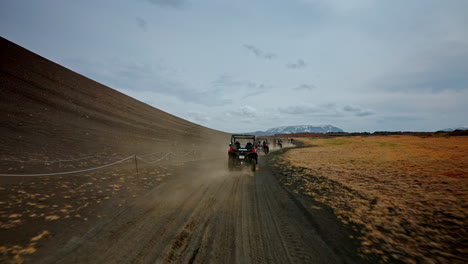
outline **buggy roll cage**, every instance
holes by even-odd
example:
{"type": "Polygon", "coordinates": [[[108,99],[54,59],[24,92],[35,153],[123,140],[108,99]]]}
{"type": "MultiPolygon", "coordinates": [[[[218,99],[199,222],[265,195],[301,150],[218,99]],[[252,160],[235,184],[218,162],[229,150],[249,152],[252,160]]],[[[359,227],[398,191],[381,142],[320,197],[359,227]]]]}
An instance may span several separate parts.
{"type": "Polygon", "coordinates": [[[233,144],[235,141],[235,139],[248,139],[253,140],[253,144],[255,142],[256,138],[256,136],[254,135],[237,134],[232,134],[234,135],[231,135],[231,140],[230,144],[233,144]]]}

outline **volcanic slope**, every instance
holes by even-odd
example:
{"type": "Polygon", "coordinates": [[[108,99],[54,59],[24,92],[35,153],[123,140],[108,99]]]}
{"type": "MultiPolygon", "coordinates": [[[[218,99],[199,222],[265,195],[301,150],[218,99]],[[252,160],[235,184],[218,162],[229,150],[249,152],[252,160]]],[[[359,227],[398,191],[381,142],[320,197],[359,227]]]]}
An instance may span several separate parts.
{"type": "Polygon", "coordinates": [[[209,146],[208,142],[225,142],[226,134],[197,125],[157,109],[65,68],[31,52],[3,38],[0,38],[0,132],[1,156],[5,158],[19,157],[23,159],[33,158],[48,152],[49,158],[68,157],[106,152],[133,153],[143,153],[158,150],[167,151],[175,146],[189,148],[199,145],[209,146]]]}

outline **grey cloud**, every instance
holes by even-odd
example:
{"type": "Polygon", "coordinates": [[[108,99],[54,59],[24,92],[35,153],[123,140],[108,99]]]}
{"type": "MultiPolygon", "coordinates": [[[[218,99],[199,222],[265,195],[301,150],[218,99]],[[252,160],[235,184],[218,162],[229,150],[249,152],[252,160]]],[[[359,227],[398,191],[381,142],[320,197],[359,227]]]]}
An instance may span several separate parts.
{"type": "Polygon", "coordinates": [[[272,88],[272,86],[266,84],[248,80],[239,80],[227,74],[222,74],[217,79],[212,82],[212,85],[218,89],[222,90],[229,91],[236,95],[242,94],[242,99],[249,98],[247,97],[258,95],[266,92],[272,88]]]}
{"type": "Polygon", "coordinates": [[[278,108],[278,112],[289,115],[306,115],[318,117],[342,117],[347,115],[345,114],[351,114],[360,117],[368,116],[374,114],[374,112],[370,110],[361,107],[349,105],[342,107],[330,103],[330,104],[317,105],[309,104],[311,105],[306,104],[294,105],[291,106],[278,108]]]}
{"type": "Polygon", "coordinates": [[[324,109],[314,105],[294,105],[290,106],[277,108],[280,113],[292,115],[293,115],[316,114],[322,112],[323,114],[324,110],[324,109]]]}
{"type": "Polygon", "coordinates": [[[394,91],[403,91],[407,92],[412,91],[427,91],[435,93],[450,90],[459,91],[468,89],[468,72],[460,69],[452,72],[438,71],[432,71],[413,73],[406,73],[395,75],[383,85],[387,90],[394,91]]]}
{"type": "Polygon", "coordinates": [[[316,88],[313,84],[302,84],[294,88],[293,89],[293,90],[302,91],[310,91],[316,88]]]}
{"type": "Polygon", "coordinates": [[[367,116],[369,116],[374,114],[374,112],[370,111],[362,111],[364,112],[360,112],[356,113],[356,116],[362,117],[367,116]]]}
{"type": "Polygon", "coordinates": [[[136,18],[137,26],[144,31],[147,31],[147,21],[145,19],[138,17],[136,18]]]}
{"type": "Polygon", "coordinates": [[[242,98],[242,99],[246,99],[250,97],[256,96],[265,93],[262,91],[255,91],[257,92],[248,93],[243,95],[242,98]]]}
{"type": "Polygon", "coordinates": [[[406,71],[395,72],[384,77],[377,81],[375,85],[391,91],[400,91],[404,92],[417,91],[421,91],[436,93],[449,90],[454,91],[468,90],[468,46],[464,43],[450,43],[445,46],[424,54],[418,54],[420,55],[412,60],[419,63],[413,64],[405,65],[400,68],[406,71]],[[415,72],[413,69],[419,69],[415,72]]]}
{"type": "Polygon", "coordinates": [[[227,112],[227,115],[230,117],[235,117],[240,118],[244,120],[252,120],[259,116],[258,110],[253,107],[245,105],[244,106],[237,107],[239,108],[227,112]]]}
{"type": "Polygon", "coordinates": [[[243,106],[239,108],[238,111],[242,116],[249,117],[256,117],[257,115],[257,110],[254,108],[250,106],[243,106]]]}
{"type": "Polygon", "coordinates": [[[179,8],[180,8],[184,7],[188,5],[188,1],[186,0],[147,0],[149,3],[164,7],[179,8]]]}
{"type": "Polygon", "coordinates": [[[139,80],[144,79],[148,76],[153,73],[154,69],[148,64],[128,62],[123,62],[118,59],[98,60],[90,60],[75,58],[61,60],[62,64],[67,66],[76,71],[88,77],[104,84],[112,86],[113,85],[133,87],[129,84],[135,79],[139,80]]]}
{"type": "Polygon", "coordinates": [[[401,115],[395,115],[391,116],[385,116],[377,121],[379,123],[398,122],[396,123],[403,122],[412,122],[426,120],[422,117],[417,116],[401,115]]]}
{"type": "Polygon", "coordinates": [[[204,105],[209,106],[221,106],[233,103],[232,102],[232,99],[226,98],[225,97],[226,94],[224,90],[218,89],[214,89],[199,91],[196,89],[190,89],[186,87],[183,84],[176,88],[173,86],[174,91],[159,91],[162,93],[166,93],[175,96],[185,102],[190,102],[204,105]]]}
{"type": "Polygon", "coordinates": [[[297,61],[298,62],[286,64],[286,67],[290,69],[302,69],[306,67],[307,65],[305,61],[301,59],[297,60],[297,61]]]}
{"type": "Polygon", "coordinates": [[[375,113],[371,110],[362,108],[362,107],[350,105],[347,105],[343,107],[343,110],[346,112],[352,113],[357,116],[362,117],[372,115],[375,113]]]}
{"type": "Polygon", "coordinates": [[[272,89],[272,86],[263,84],[259,84],[255,83],[255,85],[251,86],[248,87],[244,92],[244,94],[243,99],[254,96],[262,94],[272,89]]]}
{"type": "Polygon", "coordinates": [[[151,91],[173,96],[185,102],[188,102],[212,106],[229,104],[233,101],[226,97],[224,89],[217,87],[212,87],[205,89],[195,89],[187,87],[183,82],[173,79],[171,70],[165,67],[159,65],[155,66],[150,64],[130,62],[125,62],[118,59],[113,59],[102,61],[91,61],[79,59],[68,59],[63,61],[63,65],[71,65],[71,68],[88,77],[113,88],[119,88],[136,91],[151,91]]]}
{"type": "Polygon", "coordinates": [[[252,91],[247,91],[242,97],[242,99],[247,99],[247,98],[263,94],[267,92],[267,90],[254,90],[252,91]]]}
{"type": "Polygon", "coordinates": [[[272,53],[267,53],[263,55],[264,58],[269,59],[274,59],[276,56],[276,54],[272,53]]]}
{"type": "Polygon", "coordinates": [[[252,87],[257,85],[255,82],[242,80],[238,80],[231,76],[226,74],[222,74],[224,75],[220,75],[217,79],[212,82],[213,86],[218,87],[238,87],[236,88],[243,87],[252,87]]]}
{"type": "Polygon", "coordinates": [[[264,59],[266,59],[270,60],[276,58],[276,54],[269,52],[262,51],[262,50],[252,45],[244,44],[243,46],[248,50],[253,53],[256,57],[264,59]]]}

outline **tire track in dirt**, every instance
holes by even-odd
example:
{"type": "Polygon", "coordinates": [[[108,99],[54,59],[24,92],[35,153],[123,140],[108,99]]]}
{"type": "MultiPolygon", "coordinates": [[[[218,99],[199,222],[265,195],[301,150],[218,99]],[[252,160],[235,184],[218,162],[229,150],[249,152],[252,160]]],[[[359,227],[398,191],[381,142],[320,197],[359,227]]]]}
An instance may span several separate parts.
{"type": "Polygon", "coordinates": [[[278,263],[341,263],[342,259],[334,253],[318,234],[315,229],[308,220],[304,216],[304,212],[299,209],[294,202],[278,183],[276,179],[273,175],[269,167],[266,167],[264,172],[256,175],[256,186],[261,188],[257,188],[258,207],[261,213],[272,219],[272,221],[264,221],[264,225],[269,226],[268,230],[276,230],[269,239],[263,239],[263,241],[272,241],[271,238],[281,242],[282,249],[278,247],[278,243],[272,243],[267,246],[271,249],[274,249],[273,254],[274,258],[273,262],[278,263]],[[281,254],[276,253],[281,252],[281,254]]]}
{"type": "Polygon", "coordinates": [[[234,257],[234,252],[235,244],[232,238],[235,236],[235,232],[233,218],[233,210],[235,210],[233,199],[235,198],[238,191],[238,187],[240,179],[238,176],[229,175],[219,192],[217,207],[213,209],[213,213],[211,217],[210,229],[211,231],[209,236],[204,238],[203,244],[201,246],[202,251],[198,253],[197,261],[196,263],[216,262],[221,263],[230,263],[234,257]]]}
{"type": "MultiPolygon", "coordinates": [[[[186,223],[184,227],[180,230],[178,232],[170,247],[166,248],[166,256],[164,260],[169,263],[173,263],[183,258],[187,259],[188,256],[192,263],[195,259],[195,257],[192,253],[199,250],[201,238],[204,234],[212,214],[220,204],[216,198],[220,196],[220,191],[224,185],[224,182],[217,186],[213,186],[214,188],[207,188],[207,189],[188,219],[178,224],[180,226],[186,223]],[[211,193],[209,193],[210,189],[216,189],[211,193]],[[191,250],[185,250],[190,247],[195,249],[191,250]]],[[[193,201],[197,201],[197,199],[192,199],[193,201]]]]}
{"type": "Polygon", "coordinates": [[[64,262],[71,263],[265,263],[340,263],[347,262],[327,246],[303,212],[279,184],[265,160],[261,158],[261,163],[256,173],[245,171],[227,172],[224,159],[209,162],[205,164],[192,164],[180,167],[173,177],[143,196],[137,198],[122,209],[114,212],[114,216],[97,224],[80,237],[76,238],[62,249],[52,253],[52,257],[35,261],[42,263],[64,262]]]}
{"type": "Polygon", "coordinates": [[[164,221],[160,223],[160,227],[142,247],[136,255],[131,261],[131,263],[140,263],[144,260],[150,257],[153,252],[155,247],[160,244],[162,240],[167,240],[170,239],[172,232],[170,234],[171,226],[176,224],[173,222],[176,221],[180,215],[180,211],[184,210],[184,207],[191,207],[188,203],[191,198],[190,195],[182,204],[182,205],[175,209],[173,214],[164,221]],[[167,236],[166,239],[164,239],[164,236],[167,236]]]}
{"type": "MultiPolygon", "coordinates": [[[[163,258],[164,254],[168,251],[167,246],[168,244],[172,245],[165,262],[172,262],[178,254],[175,254],[184,244],[195,230],[197,230],[198,223],[204,221],[199,219],[201,216],[201,212],[205,211],[213,204],[214,200],[208,197],[209,188],[205,184],[201,184],[196,191],[190,193],[181,201],[179,206],[173,207],[169,204],[168,209],[173,212],[164,221],[160,221],[156,224],[152,223],[153,234],[149,236],[146,242],[144,242],[142,247],[138,249],[137,254],[131,259],[130,263],[141,263],[151,259],[158,259],[163,258]],[[178,232],[179,227],[184,227],[178,232]]],[[[154,219],[159,219],[155,214],[154,219]]],[[[149,219],[148,222],[154,222],[149,219]]]]}

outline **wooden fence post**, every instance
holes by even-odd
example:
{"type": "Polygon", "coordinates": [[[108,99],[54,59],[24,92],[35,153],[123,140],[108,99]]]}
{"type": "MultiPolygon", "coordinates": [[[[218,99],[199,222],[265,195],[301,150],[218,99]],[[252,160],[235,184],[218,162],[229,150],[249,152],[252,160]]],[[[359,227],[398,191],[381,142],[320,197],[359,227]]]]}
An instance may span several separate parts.
{"type": "Polygon", "coordinates": [[[134,155],[135,164],[136,172],[136,179],[138,183],[140,179],[139,177],[138,164],[137,157],[138,156],[134,155]]]}

